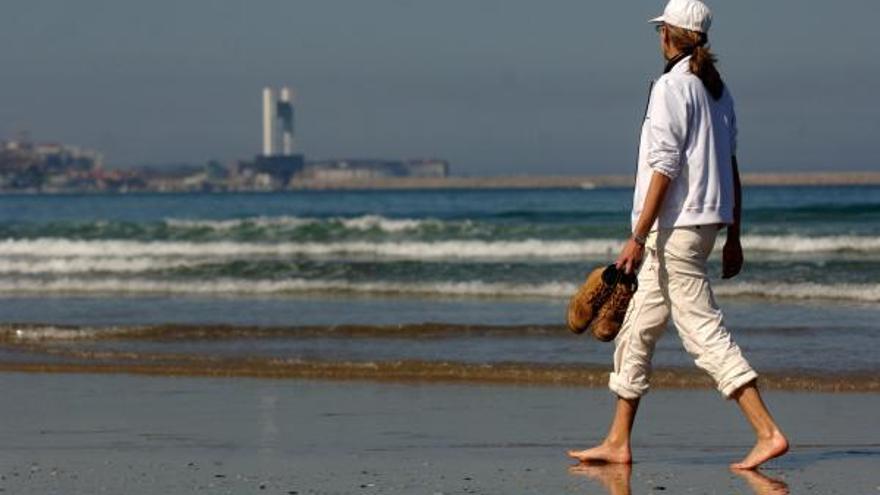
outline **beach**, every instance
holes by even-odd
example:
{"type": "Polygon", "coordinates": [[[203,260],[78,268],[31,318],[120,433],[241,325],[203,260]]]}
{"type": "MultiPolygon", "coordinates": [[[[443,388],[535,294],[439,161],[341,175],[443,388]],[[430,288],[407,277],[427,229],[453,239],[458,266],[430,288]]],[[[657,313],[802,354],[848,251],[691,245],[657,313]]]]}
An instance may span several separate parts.
{"type": "Polygon", "coordinates": [[[726,466],[746,453],[753,435],[734,405],[722,399],[683,348],[672,324],[656,349],[653,387],[636,422],[633,469],[585,467],[571,470],[565,450],[590,446],[603,436],[614,401],[606,385],[613,346],[570,333],[564,326],[566,302],[591,268],[613,261],[628,231],[629,188],[390,191],[306,191],[286,193],[3,196],[0,208],[0,384],[5,392],[0,421],[0,488],[6,493],[485,493],[877,493],[880,482],[873,470],[880,451],[875,424],[880,376],[876,354],[880,316],[880,189],[876,186],[763,186],[744,188],[744,271],[732,281],[719,279],[722,234],[710,259],[709,274],[727,327],[759,373],[768,404],[793,443],[792,452],[755,475],[731,473],[726,466]]]}
{"type": "Polygon", "coordinates": [[[875,467],[880,451],[875,416],[880,400],[876,394],[828,394],[769,392],[765,398],[794,443],[788,456],[770,462],[762,472],[769,479],[729,472],[727,465],[749,449],[750,431],[733,404],[711,391],[655,391],[646,397],[634,440],[635,463],[630,473],[610,466],[571,471],[565,450],[599,441],[614,399],[606,390],[575,387],[473,386],[427,384],[380,384],[367,382],[150,377],[111,375],[2,373],[0,380],[5,395],[0,430],[0,487],[7,493],[278,493],[282,494],[379,493],[631,493],[617,490],[630,482],[632,493],[782,493],[782,483],[793,493],[875,493],[880,483],[875,467]]]}
{"type": "Polygon", "coordinates": [[[0,495],[199,494],[358,495],[664,494],[687,495],[880,495],[880,175],[875,144],[880,136],[874,91],[879,86],[877,2],[632,2],[207,1],[93,2],[49,0],[4,3],[0,127],[0,495]],[[848,43],[817,43],[816,34],[841,26],[848,43]]]}

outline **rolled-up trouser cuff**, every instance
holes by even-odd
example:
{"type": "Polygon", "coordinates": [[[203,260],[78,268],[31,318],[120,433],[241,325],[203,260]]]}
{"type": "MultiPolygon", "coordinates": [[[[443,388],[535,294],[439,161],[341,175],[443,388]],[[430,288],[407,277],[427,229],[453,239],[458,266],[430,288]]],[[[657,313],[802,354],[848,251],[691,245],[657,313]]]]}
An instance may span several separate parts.
{"type": "Polygon", "coordinates": [[[644,395],[648,392],[649,388],[647,384],[641,385],[632,383],[625,380],[618,374],[612,372],[609,377],[609,381],[608,385],[610,390],[620,397],[626,399],[637,399],[644,395]]]}
{"type": "Polygon", "coordinates": [[[758,375],[752,368],[747,365],[746,366],[740,367],[734,370],[718,383],[718,390],[728,399],[741,387],[756,379],[758,375]]]}
{"type": "MultiPolygon", "coordinates": [[[[731,373],[722,381],[718,383],[718,390],[728,399],[740,388],[745,385],[758,378],[758,374],[751,368],[746,366],[735,370],[731,373]]],[[[646,394],[649,390],[648,384],[642,385],[629,382],[622,378],[617,373],[611,373],[609,376],[608,388],[618,396],[625,399],[637,399],[646,394]]]]}

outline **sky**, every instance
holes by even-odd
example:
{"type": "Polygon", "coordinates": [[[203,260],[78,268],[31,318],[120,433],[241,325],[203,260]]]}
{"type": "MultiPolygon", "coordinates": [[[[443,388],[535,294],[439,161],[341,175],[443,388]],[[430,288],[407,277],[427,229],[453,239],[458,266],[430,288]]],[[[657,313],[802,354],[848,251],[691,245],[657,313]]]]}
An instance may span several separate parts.
{"type": "MultiPolygon", "coordinates": [[[[394,158],[435,157],[450,160],[454,175],[568,174],[631,173],[635,164],[638,133],[650,82],[664,67],[655,32],[645,21],[661,12],[665,2],[641,0],[151,0],[4,0],[0,22],[0,139],[28,130],[35,141],[55,141],[102,150],[110,166],[221,161],[250,158],[261,150],[261,87],[290,85],[297,91],[297,143],[307,159],[354,157],[394,158]]],[[[880,37],[878,0],[719,0],[708,2],[716,17],[709,38],[737,105],[740,168],[744,171],[853,170],[880,169],[876,143],[880,140],[880,37]]]]}

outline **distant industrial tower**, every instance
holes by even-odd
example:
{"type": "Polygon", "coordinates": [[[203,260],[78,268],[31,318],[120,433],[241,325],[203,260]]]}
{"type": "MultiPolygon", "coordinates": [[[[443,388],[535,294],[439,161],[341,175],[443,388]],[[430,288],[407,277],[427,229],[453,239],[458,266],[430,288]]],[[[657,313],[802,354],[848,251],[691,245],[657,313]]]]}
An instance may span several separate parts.
{"type": "Polygon", "coordinates": [[[290,88],[285,86],[280,91],[278,101],[276,101],[274,90],[269,87],[263,88],[263,156],[267,157],[276,156],[276,124],[280,124],[280,130],[282,143],[281,150],[281,156],[292,156],[295,145],[294,136],[294,93],[290,88]]]}
{"type": "Polygon", "coordinates": [[[277,188],[285,188],[289,186],[290,181],[304,166],[304,158],[302,154],[294,154],[295,143],[294,138],[294,93],[289,87],[284,87],[280,90],[277,100],[273,89],[266,86],[263,90],[263,140],[262,153],[258,155],[250,166],[255,172],[267,174],[275,183],[277,188]],[[281,139],[281,153],[279,154],[276,144],[279,132],[281,139]]]}

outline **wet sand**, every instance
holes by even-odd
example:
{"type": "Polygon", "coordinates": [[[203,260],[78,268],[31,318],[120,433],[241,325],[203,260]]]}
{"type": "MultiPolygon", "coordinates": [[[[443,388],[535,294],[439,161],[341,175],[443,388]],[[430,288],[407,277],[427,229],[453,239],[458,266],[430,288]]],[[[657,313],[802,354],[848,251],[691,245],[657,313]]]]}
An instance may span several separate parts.
{"type": "MultiPolygon", "coordinates": [[[[106,374],[123,374],[176,377],[206,377],[366,381],[427,384],[436,383],[509,384],[536,386],[592,387],[602,389],[606,386],[609,372],[606,366],[574,365],[546,365],[527,363],[497,363],[488,364],[402,360],[378,362],[359,362],[324,360],[303,361],[278,359],[205,357],[164,353],[155,354],[104,351],[42,352],[46,355],[64,360],[60,362],[0,362],[0,372],[106,374]],[[73,359],[80,359],[88,362],[69,362],[73,359]]],[[[787,373],[761,373],[761,387],[770,390],[825,392],[876,393],[880,388],[880,378],[870,373],[828,375],[787,373]]],[[[653,371],[652,386],[656,389],[711,389],[715,386],[706,374],[698,370],[678,368],[658,368],[653,371]]]]}
{"type": "MultiPolygon", "coordinates": [[[[204,325],[160,325],[95,327],[0,324],[0,372],[16,372],[100,374],[115,373],[158,376],[337,380],[358,380],[384,382],[533,385],[605,388],[610,370],[604,348],[584,339],[577,340],[566,329],[554,325],[486,326],[435,324],[380,326],[353,325],[300,327],[271,327],[204,325]],[[579,350],[572,355],[589,361],[591,351],[594,363],[518,361],[493,357],[488,349],[514,338],[519,346],[538,350],[525,358],[538,358],[541,350],[552,356],[561,346],[579,350]],[[361,354],[332,353],[339,341],[368,351],[361,354]],[[467,359],[465,347],[483,347],[482,352],[467,359]],[[419,346],[421,354],[407,354],[406,350],[419,346]],[[594,362],[599,354],[603,363],[594,362]],[[389,354],[387,348],[397,349],[389,354]]],[[[802,361],[761,372],[761,386],[769,390],[874,393],[880,391],[880,377],[873,369],[858,368],[859,360],[850,352],[843,372],[827,363],[807,369],[802,361]]],[[[656,389],[677,389],[714,388],[709,376],[692,366],[661,364],[654,368],[652,384],[656,389]]],[[[873,364],[873,354],[861,358],[873,364]]]]}
{"type": "Polygon", "coordinates": [[[599,466],[571,471],[564,449],[596,443],[606,426],[614,398],[602,389],[498,385],[420,384],[228,378],[154,377],[123,375],[0,373],[4,399],[0,411],[0,487],[7,493],[279,493],[283,494],[380,493],[706,493],[877,493],[879,485],[880,435],[875,426],[880,394],[826,394],[768,391],[766,400],[793,441],[793,449],[787,457],[771,462],[760,476],[732,474],[726,465],[744,454],[750,445],[750,430],[733,405],[710,390],[657,390],[645,398],[634,440],[636,463],[631,470],[599,466]]]}

